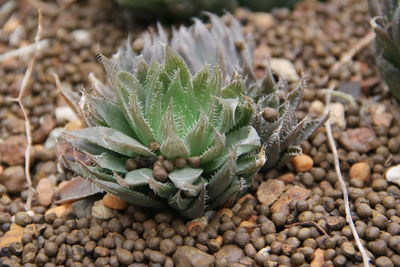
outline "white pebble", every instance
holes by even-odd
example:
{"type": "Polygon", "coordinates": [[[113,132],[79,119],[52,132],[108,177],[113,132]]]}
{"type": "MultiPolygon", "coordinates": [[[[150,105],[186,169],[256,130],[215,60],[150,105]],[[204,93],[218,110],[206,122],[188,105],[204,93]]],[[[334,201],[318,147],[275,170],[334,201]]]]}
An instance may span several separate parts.
{"type": "Polygon", "coordinates": [[[319,100],[314,100],[311,104],[309,110],[309,112],[314,114],[317,115],[322,115],[324,113],[324,109],[325,107],[323,102],[319,100]]]}
{"type": "Polygon", "coordinates": [[[345,111],[343,104],[339,103],[332,103],[330,106],[330,121],[332,124],[333,125],[335,124],[341,128],[344,129],[346,128],[345,111]]]}
{"type": "Polygon", "coordinates": [[[286,79],[290,81],[298,81],[300,78],[296,71],[296,70],[294,66],[289,60],[282,58],[271,58],[270,61],[271,68],[273,72],[286,79]]]}
{"type": "Polygon", "coordinates": [[[78,29],[79,30],[75,30],[71,33],[76,42],[82,45],[84,45],[86,46],[91,44],[92,42],[92,38],[91,34],[88,30],[78,29]]]}
{"type": "Polygon", "coordinates": [[[64,106],[60,107],[57,107],[55,110],[55,116],[58,124],[59,123],[68,122],[76,120],[78,120],[78,118],[72,109],[68,106],[64,106]]]}
{"type": "Polygon", "coordinates": [[[395,184],[400,185],[400,164],[389,168],[386,172],[385,177],[386,175],[386,179],[388,182],[397,183],[395,184]]]}

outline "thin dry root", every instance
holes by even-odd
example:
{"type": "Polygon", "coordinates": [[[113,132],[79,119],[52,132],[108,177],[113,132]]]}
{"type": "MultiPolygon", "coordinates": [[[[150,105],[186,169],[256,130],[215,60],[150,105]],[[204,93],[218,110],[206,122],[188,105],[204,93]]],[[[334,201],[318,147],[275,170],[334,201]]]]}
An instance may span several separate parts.
{"type": "MultiPolygon", "coordinates": [[[[347,224],[348,223],[355,240],[358,248],[362,256],[363,262],[364,267],[370,267],[369,262],[370,260],[366,252],[360,239],[353,221],[351,214],[350,206],[349,202],[349,198],[346,185],[343,177],[341,173],[339,158],[335,142],[333,136],[329,119],[325,122],[325,127],[327,134],[329,143],[334,157],[334,161],[335,169],[343,194],[346,217],[347,224]]],[[[326,108],[326,112],[329,112],[330,109],[331,95],[327,93],[326,108]]]]}
{"type": "Polygon", "coordinates": [[[25,130],[27,142],[25,153],[25,174],[28,186],[28,196],[25,208],[28,211],[30,211],[33,198],[35,192],[32,183],[30,172],[31,153],[32,143],[31,130],[31,126],[26,108],[23,104],[23,98],[28,92],[28,85],[32,75],[34,65],[38,54],[40,49],[40,40],[42,29],[41,25],[42,23],[42,15],[40,10],[38,10],[38,27],[37,32],[35,38],[35,47],[34,54],[29,64],[22,81],[19,94],[16,100],[21,108],[24,117],[25,123],[25,130]]]}

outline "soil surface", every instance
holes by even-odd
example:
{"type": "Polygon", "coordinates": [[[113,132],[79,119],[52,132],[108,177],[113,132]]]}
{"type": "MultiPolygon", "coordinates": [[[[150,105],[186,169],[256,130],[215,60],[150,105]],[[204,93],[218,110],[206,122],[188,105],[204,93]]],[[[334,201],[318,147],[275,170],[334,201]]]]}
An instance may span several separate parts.
{"type": "MultiPolygon", "coordinates": [[[[108,57],[116,52],[121,43],[129,34],[134,38],[147,27],[136,23],[109,1],[102,0],[49,2],[29,1],[42,9],[43,15],[42,49],[35,66],[28,93],[23,101],[29,112],[33,141],[31,174],[37,192],[31,213],[23,210],[28,194],[24,171],[25,129],[24,117],[14,98],[18,96],[21,82],[32,54],[26,51],[34,41],[37,24],[37,11],[27,0],[5,1],[0,8],[0,132],[0,266],[247,266],[357,266],[362,264],[362,259],[345,216],[345,207],[325,129],[321,127],[308,141],[302,143],[303,155],[284,168],[257,175],[249,193],[239,200],[233,207],[225,208],[196,221],[188,222],[168,212],[157,213],[124,204],[112,198],[99,196],[65,204],[57,204],[58,191],[73,175],[67,172],[58,164],[54,135],[64,127],[71,129],[79,126],[76,117],[56,88],[53,75],[57,73],[64,86],[74,88],[89,87],[88,74],[92,72],[102,80],[106,79],[102,65],[95,60],[98,49],[108,57]]],[[[275,73],[287,77],[292,88],[296,85],[302,72],[307,77],[308,85],[297,116],[319,116],[324,112],[326,93],[321,89],[332,88],[352,96],[355,103],[350,103],[342,97],[333,97],[331,107],[331,121],[333,135],[337,143],[341,169],[346,182],[353,219],[359,236],[374,266],[400,266],[400,190],[398,185],[386,181],[385,174],[389,167],[400,164],[400,107],[393,100],[378,74],[372,54],[371,43],[356,49],[370,34],[367,0],[329,0],[322,3],[310,0],[299,3],[294,10],[278,9],[270,13],[252,13],[243,9],[235,10],[235,15],[243,24],[243,30],[253,34],[256,44],[255,53],[255,68],[261,74],[268,59],[275,73]],[[348,61],[338,64],[340,60],[350,56],[348,61]]]]}

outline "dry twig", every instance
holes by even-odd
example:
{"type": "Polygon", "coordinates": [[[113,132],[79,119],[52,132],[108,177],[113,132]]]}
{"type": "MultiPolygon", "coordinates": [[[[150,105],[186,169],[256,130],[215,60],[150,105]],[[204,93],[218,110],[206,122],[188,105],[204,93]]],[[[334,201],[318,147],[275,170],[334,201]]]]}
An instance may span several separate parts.
{"type": "MultiPolygon", "coordinates": [[[[329,142],[334,158],[335,171],[336,171],[338,178],[343,194],[346,217],[346,220],[350,227],[352,233],[356,242],[358,248],[362,256],[363,262],[364,267],[370,267],[369,262],[370,260],[365,250],[357,232],[353,219],[352,219],[350,207],[349,198],[346,185],[343,177],[341,173],[339,158],[335,142],[334,140],[330,123],[330,120],[328,119],[325,124],[325,126],[329,142]]],[[[329,112],[330,109],[331,95],[327,93],[326,108],[326,112],[329,112]]]]}
{"type": "Polygon", "coordinates": [[[372,30],[371,32],[357,42],[354,46],[349,49],[347,53],[343,54],[338,62],[337,62],[333,65],[332,66],[330,70],[332,72],[336,72],[344,65],[351,61],[356,54],[364,48],[371,44],[372,42],[375,38],[375,34],[372,30]]]}
{"type": "Polygon", "coordinates": [[[31,125],[29,119],[27,111],[23,103],[23,97],[27,94],[29,81],[32,75],[33,68],[36,61],[37,56],[40,50],[39,43],[41,35],[42,29],[41,25],[42,21],[42,15],[40,10],[38,10],[38,25],[37,32],[35,38],[35,49],[34,54],[28,66],[21,84],[20,91],[18,97],[15,101],[18,102],[23,114],[25,121],[25,130],[27,142],[25,153],[25,174],[28,185],[28,196],[25,208],[28,211],[30,211],[33,197],[34,193],[30,171],[30,159],[32,144],[31,129],[31,125]]]}

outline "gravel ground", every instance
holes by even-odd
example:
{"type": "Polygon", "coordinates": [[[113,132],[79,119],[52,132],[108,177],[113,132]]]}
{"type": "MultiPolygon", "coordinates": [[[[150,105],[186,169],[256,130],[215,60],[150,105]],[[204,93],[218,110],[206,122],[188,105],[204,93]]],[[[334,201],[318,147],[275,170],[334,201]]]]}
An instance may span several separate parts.
{"type": "MultiPolygon", "coordinates": [[[[169,213],[154,213],[113,201],[108,197],[79,201],[72,204],[55,204],[52,200],[57,199],[57,190],[70,175],[59,173],[54,145],[48,136],[56,127],[74,127],[75,118],[64,108],[65,101],[56,90],[52,73],[57,73],[64,85],[78,88],[88,85],[87,75],[91,71],[104,80],[104,72],[95,59],[98,43],[104,55],[111,55],[130,31],[133,37],[144,28],[139,25],[131,25],[109,1],[94,0],[90,1],[64,1],[65,6],[55,12],[53,4],[45,7],[42,39],[49,40],[48,47],[42,51],[34,72],[30,95],[26,96],[24,101],[29,110],[33,131],[34,147],[32,172],[37,191],[43,192],[34,204],[32,217],[23,210],[27,195],[23,166],[24,136],[24,120],[18,105],[9,99],[18,95],[19,85],[24,74],[29,56],[0,60],[0,203],[0,266],[174,266],[323,266],[358,266],[362,260],[345,217],[343,196],[333,166],[333,159],[324,129],[319,129],[302,147],[305,155],[296,159],[285,169],[257,175],[250,192],[234,205],[211,214],[206,221],[187,222],[169,213]],[[67,214],[59,218],[55,214],[67,214]]],[[[323,112],[325,95],[320,89],[336,85],[339,90],[354,95],[356,105],[351,105],[338,98],[333,98],[331,122],[351,203],[352,216],[358,233],[374,266],[400,266],[400,188],[387,182],[384,176],[388,167],[400,163],[400,130],[398,105],[394,104],[378,76],[369,47],[358,52],[350,62],[335,70],[334,64],[350,51],[369,31],[366,0],[327,1],[323,4],[306,0],[293,11],[280,9],[270,14],[249,12],[239,9],[234,13],[244,24],[244,31],[253,33],[256,41],[256,66],[261,74],[265,61],[270,57],[276,72],[286,75],[293,87],[297,79],[287,69],[307,75],[309,85],[305,92],[298,116],[318,116],[323,112]],[[288,67],[286,59],[294,63],[288,67]]],[[[20,0],[7,16],[0,16],[0,57],[9,51],[29,45],[33,40],[36,30],[37,16],[35,9],[20,0]]]]}

